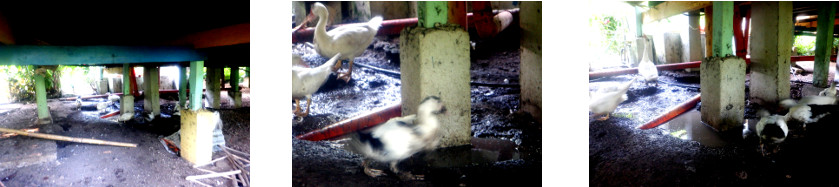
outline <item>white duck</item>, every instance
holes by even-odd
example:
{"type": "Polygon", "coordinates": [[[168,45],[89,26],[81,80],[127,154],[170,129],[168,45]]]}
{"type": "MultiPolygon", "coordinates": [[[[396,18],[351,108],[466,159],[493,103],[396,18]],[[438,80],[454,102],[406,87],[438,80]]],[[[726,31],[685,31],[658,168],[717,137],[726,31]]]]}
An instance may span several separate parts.
{"type": "Polygon", "coordinates": [[[404,179],[421,179],[421,176],[415,176],[407,172],[401,174],[397,166],[398,162],[407,158],[418,152],[425,150],[431,150],[437,147],[441,136],[438,129],[441,125],[439,119],[439,115],[445,113],[446,109],[441,100],[435,96],[428,96],[419,105],[417,114],[401,117],[393,118],[382,124],[350,135],[350,139],[347,143],[347,149],[356,153],[361,154],[366,157],[362,163],[365,173],[370,176],[375,177],[380,176],[383,172],[369,168],[369,163],[367,159],[371,159],[381,162],[386,162],[390,164],[390,169],[404,179]]]}
{"type": "Polygon", "coordinates": [[[835,97],[837,92],[835,85],[835,81],[831,81],[830,87],[828,88],[827,88],[819,93],[819,96],[826,96],[835,97]]]}
{"type": "MultiPolygon", "coordinates": [[[[295,109],[293,113],[298,116],[303,117],[308,115],[311,103],[312,94],[316,92],[326,81],[330,74],[337,69],[334,65],[342,55],[338,53],[325,63],[315,68],[308,68],[293,66],[292,69],[292,96],[295,101],[296,105],[295,109]],[[300,112],[300,99],[302,99],[305,98],[307,107],[306,112],[300,112]]],[[[293,61],[302,61],[299,56],[293,54],[293,61]]]]}
{"type": "Polygon", "coordinates": [[[821,115],[813,116],[810,105],[832,105],[836,104],[836,98],[827,96],[804,96],[801,100],[797,102],[791,99],[787,99],[780,102],[782,109],[789,109],[788,113],[785,115],[786,121],[793,120],[803,123],[811,123],[816,121],[825,116],[821,115]]]}
{"type": "Polygon", "coordinates": [[[634,79],[616,88],[606,88],[602,90],[598,93],[590,97],[590,107],[589,105],[590,112],[594,113],[594,116],[605,115],[605,116],[597,120],[605,120],[609,118],[609,114],[613,112],[620,103],[628,99],[625,94],[636,79],[634,79]]]}
{"type": "Polygon", "coordinates": [[[767,110],[761,110],[759,113],[761,117],[760,121],[755,126],[757,135],[761,138],[761,141],[765,140],[770,141],[773,143],[779,143],[783,141],[787,137],[789,130],[788,126],[786,122],[786,117],[781,115],[771,115],[767,110]]]}
{"type": "MultiPolygon", "coordinates": [[[[341,52],[342,56],[341,60],[349,60],[349,67],[347,73],[339,73],[338,79],[344,79],[347,83],[351,78],[354,57],[361,55],[372,42],[383,20],[379,15],[375,17],[365,24],[359,25],[347,25],[335,28],[327,32],[325,28],[328,16],[328,12],[325,6],[320,3],[315,3],[312,8],[312,14],[319,17],[314,33],[314,38],[313,40],[316,52],[325,57],[333,56],[341,52]]],[[[340,62],[336,64],[336,69],[342,67],[340,62]]]]}
{"type": "Polygon", "coordinates": [[[652,51],[651,47],[651,43],[650,39],[644,36],[645,44],[645,48],[642,59],[638,66],[638,72],[644,79],[646,83],[653,83],[657,86],[658,71],[656,65],[651,61],[649,57],[652,51]]]}

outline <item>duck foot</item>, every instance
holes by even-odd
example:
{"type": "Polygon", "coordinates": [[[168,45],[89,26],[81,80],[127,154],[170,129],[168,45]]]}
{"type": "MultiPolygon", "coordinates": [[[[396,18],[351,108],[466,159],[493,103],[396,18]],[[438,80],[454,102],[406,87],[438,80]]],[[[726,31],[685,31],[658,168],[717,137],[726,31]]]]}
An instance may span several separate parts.
{"type": "Polygon", "coordinates": [[[341,73],[339,74],[337,79],[340,80],[344,80],[347,84],[351,78],[351,73],[341,73]]]}
{"type": "Polygon", "coordinates": [[[597,121],[604,121],[609,119],[609,114],[605,114],[607,115],[603,117],[597,119],[597,121]]]}
{"type": "Polygon", "coordinates": [[[363,160],[362,163],[363,168],[364,166],[364,173],[367,174],[367,175],[375,178],[380,176],[387,175],[381,170],[373,169],[369,167],[369,163],[367,160],[363,160]]]}

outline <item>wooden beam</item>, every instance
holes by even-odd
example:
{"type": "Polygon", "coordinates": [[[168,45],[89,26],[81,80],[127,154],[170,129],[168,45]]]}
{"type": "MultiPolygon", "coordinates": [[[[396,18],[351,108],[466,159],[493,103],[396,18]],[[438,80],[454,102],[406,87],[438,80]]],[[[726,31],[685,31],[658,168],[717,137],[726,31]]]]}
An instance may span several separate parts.
{"type": "Polygon", "coordinates": [[[139,46],[39,46],[17,45],[10,45],[8,46],[0,46],[0,65],[87,65],[110,64],[135,63],[170,62],[195,61],[202,60],[206,58],[204,54],[188,47],[166,46],[157,47],[139,46]]]}
{"type": "Polygon", "coordinates": [[[667,1],[656,6],[644,13],[644,23],[649,23],[653,22],[670,17],[671,16],[695,10],[698,10],[712,5],[712,1],[667,1]]]}
{"type": "Polygon", "coordinates": [[[213,47],[250,43],[250,23],[243,23],[209,30],[190,34],[172,42],[167,43],[167,45],[191,45],[197,49],[213,47]]]}
{"type": "Polygon", "coordinates": [[[0,12],[0,43],[8,45],[12,45],[16,43],[15,42],[12,33],[7,21],[5,18],[2,14],[2,12],[0,12]]]}

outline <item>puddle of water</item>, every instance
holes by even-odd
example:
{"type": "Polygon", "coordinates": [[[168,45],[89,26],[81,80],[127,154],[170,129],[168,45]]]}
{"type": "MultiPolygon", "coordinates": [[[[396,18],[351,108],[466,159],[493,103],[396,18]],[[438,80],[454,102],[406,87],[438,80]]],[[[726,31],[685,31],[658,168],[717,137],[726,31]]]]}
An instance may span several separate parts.
{"type": "Polygon", "coordinates": [[[432,167],[438,168],[459,167],[467,166],[477,164],[491,163],[508,160],[520,159],[520,155],[514,142],[507,140],[492,138],[475,138],[473,137],[471,142],[473,146],[462,146],[438,149],[427,153],[425,156],[425,161],[432,167]]]}
{"type": "Polygon", "coordinates": [[[688,112],[678,116],[667,123],[663,125],[666,134],[680,139],[696,141],[706,146],[715,147],[724,146],[726,143],[720,134],[710,127],[702,122],[701,121],[701,112],[694,110],[688,112]]]}

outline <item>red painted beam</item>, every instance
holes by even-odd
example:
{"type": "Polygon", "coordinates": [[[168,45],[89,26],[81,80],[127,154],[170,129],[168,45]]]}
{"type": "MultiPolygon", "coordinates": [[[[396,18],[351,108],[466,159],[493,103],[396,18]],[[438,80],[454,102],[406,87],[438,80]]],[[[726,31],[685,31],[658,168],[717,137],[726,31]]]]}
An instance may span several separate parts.
{"type": "Polygon", "coordinates": [[[678,105],[668,109],[667,112],[660,115],[655,118],[651,121],[637,128],[644,130],[654,128],[659,126],[664,123],[665,123],[678,116],[694,108],[701,99],[699,93],[697,95],[690,99],[678,105]]]}
{"type": "Polygon", "coordinates": [[[374,111],[349,119],[344,120],[318,130],[313,131],[296,137],[299,139],[313,141],[317,141],[330,139],[338,137],[360,130],[381,124],[392,118],[401,116],[401,103],[375,110],[374,111]]]}
{"type": "Polygon", "coordinates": [[[120,111],[117,111],[101,116],[100,119],[103,119],[117,115],[121,112],[120,111]]]}
{"type": "Polygon", "coordinates": [[[137,87],[135,70],[133,66],[131,68],[130,75],[131,79],[130,80],[131,93],[133,93],[134,97],[137,98],[140,96],[138,87],[137,87]]]}
{"type": "MultiPolygon", "coordinates": [[[[622,68],[624,69],[606,70],[607,71],[591,72],[589,74],[589,79],[620,75],[629,74],[637,74],[637,68],[622,68]]],[[[657,68],[659,71],[664,70],[677,70],[689,68],[696,68],[700,67],[701,61],[696,61],[692,62],[687,62],[667,64],[657,65],[657,68]]],[[[802,61],[814,61],[814,56],[792,56],[790,62],[802,61]]],[[[751,63],[750,58],[746,58],[745,60],[748,66],[751,63]]],[[[831,56],[831,61],[836,61],[837,55],[831,56]]]]}

